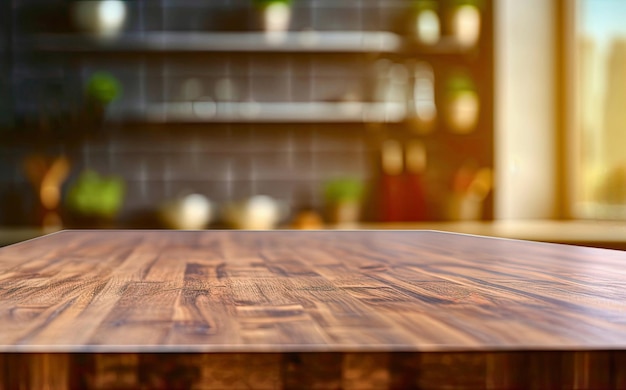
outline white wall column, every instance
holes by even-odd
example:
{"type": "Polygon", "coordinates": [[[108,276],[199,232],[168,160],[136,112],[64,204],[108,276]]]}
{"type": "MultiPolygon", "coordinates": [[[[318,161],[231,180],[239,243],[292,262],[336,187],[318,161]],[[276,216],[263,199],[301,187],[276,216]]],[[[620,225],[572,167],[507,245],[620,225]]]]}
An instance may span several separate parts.
{"type": "Polygon", "coordinates": [[[556,105],[555,42],[555,2],[542,0],[495,0],[494,4],[495,71],[495,160],[496,178],[494,214],[496,219],[537,219],[554,218],[557,213],[556,200],[557,190],[556,105]]]}

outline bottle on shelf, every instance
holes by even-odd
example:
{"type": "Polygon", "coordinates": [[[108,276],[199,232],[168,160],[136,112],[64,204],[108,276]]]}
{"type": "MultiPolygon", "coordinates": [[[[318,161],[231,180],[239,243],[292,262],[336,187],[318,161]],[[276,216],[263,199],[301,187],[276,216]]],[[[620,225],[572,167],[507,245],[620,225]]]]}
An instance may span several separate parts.
{"type": "Polygon", "coordinates": [[[433,0],[415,0],[413,4],[414,12],[412,31],[417,42],[424,45],[434,45],[439,41],[441,33],[440,20],[438,13],[438,2],[433,0]]]}
{"type": "Polygon", "coordinates": [[[407,142],[405,149],[405,164],[406,170],[405,174],[406,196],[405,195],[406,219],[409,221],[420,221],[428,219],[428,214],[426,198],[424,178],[427,162],[427,158],[426,147],[422,141],[415,139],[407,142]]]}
{"type": "Polygon", "coordinates": [[[409,101],[411,115],[411,119],[414,124],[412,127],[414,131],[421,134],[425,134],[431,132],[435,126],[437,114],[437,109],[435,101],[435,77],[433,69],[431,65],[425,62],[419,62],[412,66],[413,74],[413,78],[412,95],[409,101]]]}
{"type": "Polygon", "coordinates": [[[480,37],[481,27],[481,9],[483,4],[483,0],[454,0],[452,6],[450,13],[450,26],[452,34],[457,42],[464,47],[474,47],[478,42],[480,37]]]}
{"type": "Polygon", "coordinates": [[[381,208],[381,220],[384,222],[394,222],[403,220],[406,211],[404,206],[405,204],[404,198],[405,192],[403,176],[404,166],[403,152],[401,143],[397,140],[389,139],[382,144],[381,151],[381,192],[380,196],[381,208]]]}

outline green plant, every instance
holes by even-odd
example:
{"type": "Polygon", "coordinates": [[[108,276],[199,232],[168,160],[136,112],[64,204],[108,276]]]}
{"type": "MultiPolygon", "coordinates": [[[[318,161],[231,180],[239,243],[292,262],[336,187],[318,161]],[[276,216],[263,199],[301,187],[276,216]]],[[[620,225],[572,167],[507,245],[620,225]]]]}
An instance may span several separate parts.
{"type": "Polygon", "coordinates": [[[478,7],[476,8],[482,9],[484,6],[484,0],[452,0],[451,2],[453,6],[458,6],[456,7],[468,5],[478,7]]]}
{"type": "Polygon", "coordinates": [[[419,12],[427,10],[437,11],[438,9],[438,2],[433,0],[415,0],[413,3],[413,9],[417,12],[419,12]]]}
{"type": "Polygon", "coordinates": [[[446,83],[447,90],[450,92],[454,92],[475,91],[476,89],[475,85],[471,78],[467,74],[458,72],[451,75],[448,79],[446,83]]]}
{"type": "Polygon", "coordinates": [[[263,7],[268,5],[271,4],[278,3],[282,3],[288,5],[292,4],[294,0],[253,0],[254,4],[259,7],[263,7]]]}
{"type": "Polygon", "coordinates": [[[121,178],[113,176],[105,177],[92,170],[84,170],[68,191],[66,202],[69,209],[79,215],[90,217],[113,218],[119,210],[123,201],[125,189],[124,183],[121,178]]]}
{"type": "Polygon", "coordinates": [[[118,80],[112,75],[106,72],[96,72],[89,78],[87,85],[87,95],[92,99],[104,105],[111,103],[120,97],[122,93],[122,87],[118,80]]]}
{"type": "Polygon", "coordinates": [[[365,187],[362,181],[354,178],[339,178],[327,182],[324,187],[324,193],[326,200],[330,203],[353,202],[361,201],[364,195],[365,187]]]}

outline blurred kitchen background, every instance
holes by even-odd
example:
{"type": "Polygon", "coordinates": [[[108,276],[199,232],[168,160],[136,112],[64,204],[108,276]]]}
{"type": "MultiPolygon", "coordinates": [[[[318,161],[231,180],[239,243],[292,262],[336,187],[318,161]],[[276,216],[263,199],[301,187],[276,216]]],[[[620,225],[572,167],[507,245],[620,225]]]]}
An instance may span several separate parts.
{"type": "Polygon", "coordinates": [[[0,245],[64,228],[241,228],[245,229],[392,228],[437,228],[526,238],[521,230],[492,230],[504,221],[536,221],[525,225],[527,233],[583,235],[551,239],[558,242],[626,241],[626,230],[619,221],[626,218],[625,107],[626,5],[618,0],[541,1],[469,0],[13,0],[0,3],[0,227],[0,245]],[[613,222],[600,225],[613,236],[591,239],[588,233],[607,219],[613,222]]]}

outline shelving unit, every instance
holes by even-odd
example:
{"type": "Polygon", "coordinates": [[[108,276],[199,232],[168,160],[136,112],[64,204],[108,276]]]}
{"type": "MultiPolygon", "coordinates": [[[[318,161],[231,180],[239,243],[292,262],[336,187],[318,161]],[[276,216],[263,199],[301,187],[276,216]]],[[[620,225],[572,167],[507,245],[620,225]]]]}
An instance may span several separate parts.
{"type": "MultiPolygon", "coordinates": [[[[271,53],[287,55],[301,53],[370,54],[396,54],[405,51],[410,45],[405,38],[392,32],[377,31],[291,31],[282,33],[246,32],[151,32],[120,35],[116,37],[105,38],[83,34],[39,34],[22,39],[17,46],[20,50],[53,55],[103,53],[110,55],[132,53],[186,53],[195,54],[216,52],[235,53],[271,53]]],[[[163,123],[180,123],[197,122],[216,123],[233,122],[351,123],[377,122],[382,123],[399,123],[406,119],[407,104],[391,102],[346,101],[278,102],[256,102],[252,101],[232,102],[197,101],[193,102],[172,102],[152,103],[140,108],[131,107],[118,110],[114,119],[163,123]]]]}
{"type": "MultiPolygon", "coordinates": [[[[372,185],[379,186],[379,147],[385,139],[394,139],[404,146],[416,140],[424,146],[427,163],[423,177],[435,218],[446,218],[445,209],[455,175],[467,162],[493,168],[493,0],[483,2],[480,42],[473,47],[464,46],[452,37],[452,28],[446,18],[454,2],[440,2],[441,37],[435,45],[420,44],[412,32],[411,2],[400,0],[339,2],[314,0],[298,2],[288,31],[276,34],[261,32],[257,12],[249,0],[211,3],[197,2],[133,2],[129,21],[122,35],[106,39],[74,32],[73,25],[47,28],[45,24],[10,36],[11,53],[15,64],[14,81],[16,114],[26,119],[49,115],[49,119],[26,124],[37,130],[41,123],[53,125],[69,139],[76,133],[93,133],[89,142],[109,143],[112,150],[133,150],[132,137],[142,136],[141,129],[162,129],[164,139],[180,132],[186,143],[220,143],[227,135],[261,139],[266,135],[276,138],[267,145],[317,145],[296,156],[291,150],[264,150],[256,154],[241,150],[245,164],[278,171],[286,160],[303,170],[315,170],[317,183],[309,179],[283,185],[289,198],[321,210],[320,183],[340,171],[366,178],[372,185]],[[446,120],[449,108],[448,81],[459,69],[476,83],[480,106],[477,125],[470,134],[455,134],[446,120]],[[122,84],[123,95],[107,107],[104,117],[115,125],[102,124],[102,115],[92,119],[84,94],[92,74],[107,71],[122,84]],[[433,70],[433,83],[427,87],[437,115],[431,123],[419,122],[415,108],[416,70],[423,61],[433,70]],[[366,145],[352,151],[359,165],[343,159],[353,139],[366,145]],[[57,118],[51,114],[58,101],[64,111],[57,118]],[[391,83],[398,89],[378,88],[391,83]],[[50,103],[51,108],[38,106],[39,102],[50,103]]],[[[209,196],[243,196],[258,189],[279,187],[242,173],[234,186],[216,185],[202,189],[209,196]]],[[[171,180],[186,185],[177,177],[179,164],[173,159],[155,165],[168,167],[168,176],[150,181],[155,190],[153,196],[147,186],[140,187],[141,197],[160,202],[159,190],[170,197],[171,180]]],[[[217,146],[218,154],[192,152],[199,165],[223,163],[228,156],[217,146]]],[[[143,167],[133,163],[115,168],[141,178],[143,167]]],[[[367,204],[367,218],[375,218],[376,204],[367,204]]],[[[107,151],[101,160],[112,161],[119,156],[107,151]]],[[[195,183],[205,179],[205,172],[194,172],[195,183]]],[[[492,199],[485,200],[485,210],[492,209],[492,199]]],[[[169,143],[177,145],[174,135],[169,143]]]]}
{"type": "Polygon", "coordinates": [[[128,33],[115,37],[105,38],[84,34],[39,34],[20,39],[15,47],[23,51],[82,53],[105,52],[109,53],[122,52],[241,52],[324,53],[400,53],[414,52],[422,54],[450,55],[471,53],[475,48],[462,45],[451,36],[443,36],[436,44],[421,44],[398,34],[385,31],[358,32],[354,31],[292,31],[283,33],[245,32],[158,32],[128,33]]]}
{"type": "Polygon", "coordinates": [[[118,37],[105,38],[80,34],[41,34],[20,41],[19,47],[25,50],[31,50],[55,52],[92,52],[96,51],[115,52],[157,51],[188,52],[312,52],[391,53],[400,51],[406,45],[399,35],[389,32],[314,31],[279,33],[249,32],[228,33],[224,32],[149,32],[123,35],[118,37]]]}
{"type": "MultiPolygon", "coordinates": [[[[213,52],[236,53],[260,53],[291,54],[304,53],[367,54],[409,56],[414,52],[429,56],[465,54],[473,49],[461,45],[451,37],[442,37],[436,44],[428,45],[419,44],[409,38],[388,31],[289,31],[284,33],[244,32],[157,32],[127,33],[119,36],[106,38],[84,34],[37,34],[21,39],[16,47],[23,51],[53,55],[103,53],[110,55],[130,53],[209,53],[213,52]]],[[[225,122],[244,122],[343,123],[399,123],[407,119],[407,105],[402,103],[357,101],[335,102],[314,101],[310,102],[226,102],[199,101],[195,102],[173,102],[153,103],[141,108],[127,108],[116,113],[116,119],[121,115],[124,120],[162,123],[175,122],[185,123],[192,122],[220,123],[225,122]]]]}

